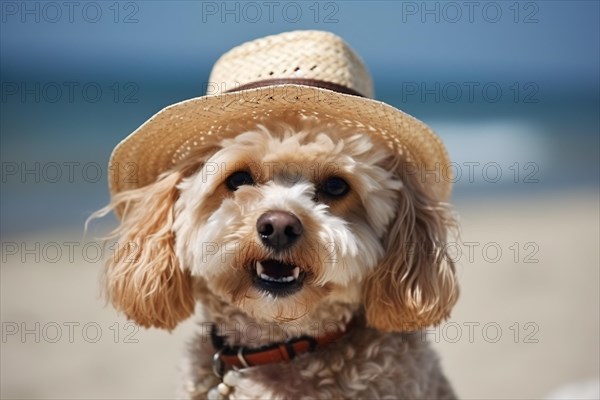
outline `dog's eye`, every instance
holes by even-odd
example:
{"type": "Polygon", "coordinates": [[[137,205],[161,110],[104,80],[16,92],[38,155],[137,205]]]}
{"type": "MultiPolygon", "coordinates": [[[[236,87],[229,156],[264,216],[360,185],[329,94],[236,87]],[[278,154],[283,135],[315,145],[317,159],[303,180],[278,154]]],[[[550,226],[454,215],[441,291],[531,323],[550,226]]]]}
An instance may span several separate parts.
{"type": "Polygon", "coordinates": [[[252,176],[248,172],[244,171],[235,172],[227,178],[226,183],[227,187],[232,191],[236,191],[240,186],[245,185],[252,185],[254,182],[252,176]]]}
{"type": "Polygon", "coordinates": [[[349,186],[346,181],[338,177],[332,177],[324,181],[320,190],[327,195],[333,197],[340,197],[348,193],[349,189],[349,186]]]}

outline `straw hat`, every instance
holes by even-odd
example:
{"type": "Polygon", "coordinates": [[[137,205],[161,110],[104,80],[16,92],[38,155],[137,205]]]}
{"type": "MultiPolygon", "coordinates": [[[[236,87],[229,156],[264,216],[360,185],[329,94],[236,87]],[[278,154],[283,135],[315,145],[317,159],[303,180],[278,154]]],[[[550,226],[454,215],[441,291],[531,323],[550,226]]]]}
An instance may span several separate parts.
{"type": "Polygon", "coordinates": [[[238,46],[223,55],[214,65],[207,89],[207,95],[180,102],[162,109],[117,145],[112,153],[109,165],[111,171],[120,170],[119,174],[113,174],[109,184],[112,195],[153,183],[159,175],[201,148],[208,139],[227,137],[227,126],[233,121],[252,121],[264,115],[276,117],[278,113],[291,112],[309,116],[314,115],[351,127],[400,153],[406,162],[413,163],[419,170],[431,172],[422,175],[434,195],[441,200],[448,199],[451,189],[451,182],[432,172],[449,165],[448,155],[440,139],[428,126],[411,116],[374,98],[372,79],[361,59],[342,39],[332,33],[319,31],[294,31],[257,39],[238,46]]]}

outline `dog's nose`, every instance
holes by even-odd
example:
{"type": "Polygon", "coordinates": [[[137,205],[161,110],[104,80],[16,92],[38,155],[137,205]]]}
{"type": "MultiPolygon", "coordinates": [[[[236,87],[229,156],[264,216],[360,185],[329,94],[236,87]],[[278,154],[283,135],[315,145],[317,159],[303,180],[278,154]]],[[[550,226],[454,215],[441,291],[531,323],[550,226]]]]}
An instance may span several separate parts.
{"type": "Polygon", "coordinates": [[[282,211],[268,211],[258,218],[256,226],[257,231],[263,243],[267,246],[277,250],[282,250],[292,245],[301,235],[303,231],[303,227],[299,219],[293,213],[282,211]]]}

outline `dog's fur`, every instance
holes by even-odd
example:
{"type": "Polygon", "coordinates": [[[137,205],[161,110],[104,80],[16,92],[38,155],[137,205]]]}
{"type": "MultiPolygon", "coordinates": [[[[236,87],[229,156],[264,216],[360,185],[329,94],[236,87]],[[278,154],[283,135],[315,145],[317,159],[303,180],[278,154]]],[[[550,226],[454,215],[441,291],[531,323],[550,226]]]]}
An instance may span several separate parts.
{"type": "Polygon", "coordinates": [[[453,222],[447,206],[434,199],[413,169],[405,168],[405,160],[382,143],[357,130],[314,118],[288,116],[276,123],[263,120],[248,128],[231,122],[229,138],[216,140],[207,137],[203,148],[147,186],[117,194],[102,214],[114,209],[122,216],[120,224],[113,234],[120,242],[122,250],[108,261],[105,277],[106,291],[114,306],[140,325],[171,329],[195,312],[200,322],[198,335],[191,342],[184,387],[186,397],[202,398],[221,381],[212,373],[212,349],[207,324],[215,324],[228,344],[255,347],[303,335],[318,335],[334,326],[341,329],[354,317],[356,324],[345,336],[326,347],[286,362],[227,372],[223,381],[232,388],[231,398],[454,398],[453,391],[441,372],[437,358],[418,331],[446,319],[459,294],[453,266],[443,247],[453,222]],[[252,277],[255,261],[270,258],[300,266],[307,276],[300,291],[285,297],[274,296],[253,286],[252,277]],[[263,245],[256,231],[257,218],[271,209],[294,213],[305,228],[300,240],[284,252],[276,252],[263,245]],[[348,181],[351,191],[343,198],[328,198],[320,193],[320,183],[333,175],[348,181]],[[256,183],[231,192],[223,181],[237,170],[249,171],[256,183]]]}

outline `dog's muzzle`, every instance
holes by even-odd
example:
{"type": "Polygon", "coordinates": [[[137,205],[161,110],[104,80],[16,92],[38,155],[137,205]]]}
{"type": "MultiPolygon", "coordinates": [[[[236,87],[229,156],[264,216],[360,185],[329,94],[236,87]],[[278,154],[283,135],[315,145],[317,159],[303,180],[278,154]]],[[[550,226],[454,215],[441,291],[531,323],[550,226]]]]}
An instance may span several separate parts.
{"type": "Polygon", "coordinates": [[[274,296],[283,297],[295,293],[301,289],[305,275],[304,269],[300,266],[295,264],[286,257],[281,256],[285,251],[290,249],[301,237],[304,231],[303,225],[297,216],[290,212],[278,210],[270,210],[261,215],[258,219],[256,225],[256,231],[262,243],[272,253],[272,258],[257,260],[249,267],[254,286],[261,290],[274,296]]]}

